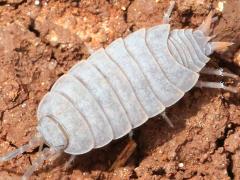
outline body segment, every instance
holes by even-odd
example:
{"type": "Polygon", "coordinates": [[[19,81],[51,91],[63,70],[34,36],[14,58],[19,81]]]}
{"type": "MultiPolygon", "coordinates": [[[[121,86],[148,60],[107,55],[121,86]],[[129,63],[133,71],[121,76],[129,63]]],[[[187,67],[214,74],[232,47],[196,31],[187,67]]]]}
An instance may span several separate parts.
{"type": "Polygon", "coordinates": [[[77,110],[81,112],[84,119],[88,124],[88,125],[92,132],[94,137],[95,147],[101,147],[109,143],[113,138],[113,133],[112,128],[106,116],[97,102],[93,96],[88,90],[78,79],[73,76],[69,74],[63,76],[56,82],[52,88],[52,91],[57,92],[64,95],[66,97],[71,100],[77,110]],[[98,120],[101,119],[101,121],[98,120]]]}
{"type": "Polygon", "coordinates": [[[170,30],[170,25],[166,24],[158,26],[156,26],[151,28],[147,30],[146,40],[149,47],[150,48],[153,55],[157,61],[162,70],[164,71],[165,75],[173,85],[175,85],[178,89],[184,93],[188,91],[194,86],[198,79],[199,75],[195,72],[190,70],[176,62],[176,61],[170,53],[168,45],[168,41],[170,30]]]}
{"type": "Polygon", "coordinates": [[[139,64],[141,70],[145,75],[149,83],[155,94],[163,105],[163,106],[168,107],[175,103],[176,102],[183,96],[183,92],[182,92],[172,84],[169,81],[166,77],[163,72],[159,67],[155,59],[152,54],[149,50],[145,40],[146,35],[146,31],[145,29],[141,29],[131,34],[124,39],[124,40],[126,47],[131,55],[132,55],[135,60],[135,62],[139,64]]]}
{"type": "MultiPolygon", "coordinates": [[[[118,98],[113,89],[104,76],[92,65],[87,61],[83,62],[81,62],[70,70],[69,73],[77,78],[83,82],[89,91],[94,97],[101,107],[103,112],[105,113],[113,130],[114,138],[115,139],[119,138],[123,136],[130,131],[132,127],[127,115],[118,98]]],[[[101,121],[101,119],[98,120],[101,121]]]]}
{"type": "Polygon", "coordinates": [[[126,48],[124,41],[121,37],[113,42],[106,48],[106,52],[111,58],[121,69],[126,75],[126,76],[131,84],[138,99],[140,103],[145,111],[147,115],[146,119],[144,119],[142,123],[146,121],[149,118],[156,116],[156,115],[161,113],[165,108],[162,104],[158,99],[150,85],[145,74],[142,71],[140,67],[135,61],[126,48]]]}
{"type": "Polygon", "coordinates": [[[125,111],[127,115],[128,119],[128,120],[132,126],[132,128],[137,127],[141,124],[142,120],[143,122],[147,117],[144,110],[140,104],[134,92],[132,87],[127,78],[118,66],[111,59],[106,53],[104,49],[101,49],[97,51],[87,60],[92,64],[103,74],[105,78],[111,86],[115,93],[118,98],[118,100],[125,111]]]}

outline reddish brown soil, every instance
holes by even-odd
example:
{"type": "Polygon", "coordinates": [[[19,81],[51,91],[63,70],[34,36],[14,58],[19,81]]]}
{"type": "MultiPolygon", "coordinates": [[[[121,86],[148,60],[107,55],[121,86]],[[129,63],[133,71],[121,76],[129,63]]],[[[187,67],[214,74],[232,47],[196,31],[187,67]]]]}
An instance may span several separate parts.
{"type": "MultiPolygon", "coordinates": [[[[168,5],[168,0],[94,0],[68,1],[64,0],[58,1],[51,0],[47,2],[42,0],[42,6],[35,6],[33,1],[27,0],[0,0],[0,154],[2,155],[26,143],[36,132],[37,121],[36,116],[36,108],[43,95],[47,92],[58,77],[64,73],[74,64],[81,59],[88,57],[90,51],[107,45],[117,38],[125,36],[133,31],[143,27],[149,27],[161,23],[163,13],[168,5]]],[[[239,94],[233,94],[218,90],[194,88],[179,102],[167,111],[169,117],[173,122],[176,128],[172,129],[159,117],[151,119],[145,124],[134,131],[134,138],[138,144],[137,148],[124,167],[116,169],[112,172],[107,171],[128,141],[127,137],[113,142],[105,148],[99,149],[78,157],[70,170],[63,170],[64,162],[68,159],[69,155],[64,155],[54,160],[49,160],[35,172],[31,179],[182,179],[240,179],[240,102],[239,94]]],[[[232,41],[236,43],[228,52],[221,54],[217,53],[213,55],[211,65],[224,67],[240,75],[240,10],[240,0],[226,0],[223,13],[218,12],[219,18],[214,28],[217,40],[232,41]]],[[[174,28],[194,28],[198,26],[211,9],[216,9],[219,0],[178,0],[171,22],[174,28]]],[[[0,164],[0,179],[17,179],[23,174],[25,170],[38,155],[37,148],[9,161],[0,164]]],[[[220,80],[213,76],[212,80],[220,80]]]]}

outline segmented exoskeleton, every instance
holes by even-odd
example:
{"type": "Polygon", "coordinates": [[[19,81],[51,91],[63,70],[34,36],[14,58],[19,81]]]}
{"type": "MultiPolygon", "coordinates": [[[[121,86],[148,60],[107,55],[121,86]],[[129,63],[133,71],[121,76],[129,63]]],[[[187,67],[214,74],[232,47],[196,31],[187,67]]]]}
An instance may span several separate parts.
{"type": "Polygon", "coordinates": [[[231,44],[222,42],[210,42],[209,33],[212,17],[211,12],[205,22],[196,30],[188,29],[182,29],[170,30],[170,25],[166,22],[173,7],[173,3],[164,19],[165,23],[148,29],[143,28],[129,35],[125,38],[120,38],[114,41],[104,49],[102,48],[93,53],[87,60],[82,60],[70,69],[68,73],[59,78],[53,86],[50,92],[45,95],[38,108],[37,115],[39,121],[38,128],[39,134],[26,145],[0,159],[2,161],[10,159],[21,153],[27,149],[42,143],[48,144],[51,148],[43,150],[43,156],[25,173],[24,178],[29,177],[34,170],[34,168],[54,153],[61,151],[74,155],[82,154],[87,152],[94,148],[99,148],[107,144],[114,139],[117,139],[127,134],[133,129],[141,125],[149,119],[161,113],[168,107],[173,105],[198,83],[198,86],[208,86],[224,88],[230,90],[235,91],[235,89],[226,87],[222,84],[213,84],[206,82],[198,82],[199,73],[209,60],[208,56],[215,50],[223,49],[231,44]]]}

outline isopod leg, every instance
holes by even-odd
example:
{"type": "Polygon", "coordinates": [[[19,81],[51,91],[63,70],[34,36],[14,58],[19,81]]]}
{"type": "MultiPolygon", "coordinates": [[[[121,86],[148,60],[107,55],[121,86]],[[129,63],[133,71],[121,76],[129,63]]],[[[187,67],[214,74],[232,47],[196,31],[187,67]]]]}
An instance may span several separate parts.
{"type": "Polygon", "coordinates": [[[162,118],[166,121],[171,128],[174,128],[174,125],[171,121],[167,115],[165,111],[162,113],[161,114],[162,118]]]}
{"type": "Polygon", "coordinates": [[[43,140],[40,134],[36,134],[35,137],[34,137],[30,140],[28,144],[24,145],[13,151],[9,153],[4,156],[0,157],[0,162],[2,162],[10,160],[16,157],[17,156],[22,154],[28,150],[32,148],[34,148],[42,144],[43,144],[43,140]]]}
{"type": "Polygon", "coordinates": [[[133,139],[134,132],[132,131],[134,130],[131,130],[128,135],[130,139],[133,139]]]}
{"type": "Polygon", "coordinates": [[[49,159],[51,157],[60,151],[62,148],[57,149],[53,148],[45,148],[41,153],[39,157],[40,158],[38,158],[33,162],[32,166],[29,167],[26,171],[22,177],[22,180],[28,180],[29,178],[37,168],[43,164],[45,160],[49,159]]]}
{"type": "Polygon", "coordinates": [[[239,76],[235,74],[228,72],[224,71],[224,69],[222,68],[218,68],[218,69],[206,67],[204,68],[203,68],[201,72],[202,74],[215,75],[224,77],[228,77],[238,80],[239,78],[239,76]]]}
{"type": "Polygon", "coordinates": [[[64,168],[65,170],[69,169],[76,158],[76,155],[71,155],[68,161],[65,163],[64,168]]]}
{"type": "Polygon", "coordinates": [[[196,87],[200,87],[201,88],[205,87],[208,88],[223,89],[227,91],[229,91],[233,93],[238,93],[239,91],[239,89],[237,87],[225,86],[223,82],[212,82],[202,81],[198,81],[196,85],[196,87]]]}
{"type": "Polygon", "coordinates": [[[137,145],[135,141],[131,138],[128,139],[130,139],[128,143],[122,151],[118,156],[112,165],[109,170],[111,171],[124,165],[133,153],[135,150],[137,145]]]}
{"type": "Polygon", "coordinates": [[[170,4],[168,9],[166,13],[164,13],[163,20],[163,24],[169,24],[170,20],[170,17],[175,5],[175,1],[170,1],[170,4]]]}
{"type": "Polygon", "coordinates": [[[38,152],[39,154],[43,149],[44,143],[43,145],[42,143],[39,147],[38,152]]]}

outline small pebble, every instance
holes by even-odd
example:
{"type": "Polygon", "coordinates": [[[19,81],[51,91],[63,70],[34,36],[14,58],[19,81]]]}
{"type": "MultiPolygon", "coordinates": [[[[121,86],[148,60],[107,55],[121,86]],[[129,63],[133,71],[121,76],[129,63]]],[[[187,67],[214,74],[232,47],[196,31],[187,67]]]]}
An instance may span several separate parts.
{"type": "Polygon", "coordinates": [[[231,129],[233,125],[232,123],[229,123],[227,126],[228,129],[231,129]]]}
{"type": "Polygon", "coordinates": [[[20,106],[23,108],[27,107],[26,106],[26,103],[24,103],[20,106]]]}
{"type": "Polygon", "coordinates": [[[124,11],[126,11],[126,7],[124,6],[123,6],[120,8],[124,11]]]}
{"type": "Polygon", "coordinates": [[[78,5],[78,2],[75,1],[70,4],[74,7],[78,7],[79,3],[78,5]]]}
{"type": "Polygon", "coordinates": [[[54,60],[52,61],[48,64],[48,69],[50,70],[54,70],[56,68],[57,64],[58,63],[54,60]]]}
{"type": "Polygon", "coordinates": [[[37,6],[41,5],[40,4],[40,0],[35,0],[34,4],[37,6]]]}
{"type": "Polygon", "coordinates": [[[205,154],[204,154],[200,160],[201,164],[202,163],[206,162],[209,158],[209,154],[207,153],[205,154]]]}
{"type": "Polygon", "coordinates": [[[226,1],[219,1],[217,6],[216,9],[217,10],[221,12],[223,12],[224,8],[224,3],[225,5],[226,1]]]}
{"type": "Polygon", "coordinates": [[[224,148],[223,147],[219,147],[218,151],[221,155],[224,151],[224,148]]]}
{"type": "Polygon", "coordinates": [[[179,163],[178,166],[179,168],[183,168],[184,166],[184,164],[183,163],[179,163]]]}

